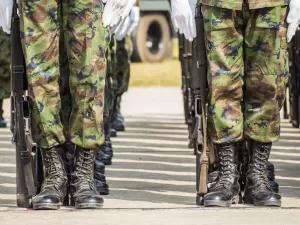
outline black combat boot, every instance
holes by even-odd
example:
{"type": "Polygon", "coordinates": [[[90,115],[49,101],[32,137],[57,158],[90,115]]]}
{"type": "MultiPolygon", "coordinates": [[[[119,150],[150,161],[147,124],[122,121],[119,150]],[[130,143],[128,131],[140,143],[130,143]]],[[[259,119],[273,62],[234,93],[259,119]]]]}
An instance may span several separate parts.
{"type": "Polygon", "coordinates": [[[0,128],[6,128],[7,127],[7,123],[4,119],[3,114],[3,101],[1,98],[0,103],[0,128]]]}
{"type": "MultiPolygon", "coordinates": [[[[241,191],[244,191],[245,183],[246,185],[247,176],[249,161],[249,149],[248,151],[249,146],[248,141],[243,141],[239,143],[239,148],[241,155],[240,153],[241,170],[240,183],[241,191]]],[[[275,180],[275,170],[274,165],[269,162],[267,162],[267,173],[268,181],[272,189],[277,193],[279,192],[279,186],[277,182],[275,180]]]]}
{"type": "Polygon", "coordinates": [[[109,132],[109,136],[112,137],[117,137],[117,132],[114,128],[110,127],[109,132]]]}
{"type": "Polygon", "coordinates": [[[281,206],[281,196],[273,191],[268,181],[267,172],[267,163],[271,149],[272,145],[271,143],[259,143],[254,141],[250,141],[249,146],[249,155],[250,157],[248,170],[247,174],[247,178],[244,195],[243,199],[246,204],[253,204],[256,206],[281,206]]]}
{"type": "Polygon", "coordinates": [[[269,184],[274,192],[279,193],[279,186],[277,182],[275,180],[275,169],[273,164],[268,161],[267,164],[267,175],[269,184]]]}
{"type": "Polygon", "coordinates": [[[109,193],[109,187],[106,182],[106,178],[104,174],[105,174],[105,165],[103,163],[96,159],[95,162],[94,175],[94,179],[96,187],[97,190],[100,195],[108,195],[109,193]]]}
{"type": "Polygon", "coordinates": [[[124,122],[124,118],[119,110],[117,110],[116,113],[116,118],[122,122],[124,122]]]}
{"type": "Polygon", "coordinates": [[[96,155],[96,159],[105,164],[106,165],[111,165],[112,163],[112,159],[111,154],[107,151],[109,151],[105,145],[104,143],[97,151],[96,155]]]}
{"type": "Polygon", "coordinates": [[[72,206],[73,204],[78,209],[95,209],[102,208],[104,200],[97,191],[94,181],[94,172],[95,152],[94,150],[84,149],[79,147],[75,147],[74,165],[72,169],[70,190],[72,206]]]}
{"type": "Polygon", "coordinates": [[[59,209],[62,204],[67,193],[68,184],[68,180],[64,165],[63,157],[62,156],[64,152],[64,147],[59,146],[49,149],[50,150],[41,149],[42,159],[45,170],[44,180],[42,184],[40,193],[32,199],[33,209],[41,209],[59,209]]]}
{"type": "Polygon", "coordinates": [[[209,193],[204,196],[204,206],[209,207],[209,206],[230,207],[232,203],[238,204],[240,201],[240,187],[239,183],[238,158],[238,152],[237,147],[235,143],[231,144],[226,144],[216,145],[219,158],[219,177],[215,185],[214,185],[209,189],[209,193]]]}
{"type": "Polygon", "coordinates": [[[107,137],[106,135],[105,141],[101,149],[102,149],[103,152],[108,155],[112,158],[113,156],[113,151],[112,144],[109,134],[107,137]]]}
{"type": "Polygon", "coordinates": [[[116,116],[118,115],[116,113],[114,117],[112,120],[111,127],[117,131],[125,131],[125,129],[124,122],[116,116]]]}

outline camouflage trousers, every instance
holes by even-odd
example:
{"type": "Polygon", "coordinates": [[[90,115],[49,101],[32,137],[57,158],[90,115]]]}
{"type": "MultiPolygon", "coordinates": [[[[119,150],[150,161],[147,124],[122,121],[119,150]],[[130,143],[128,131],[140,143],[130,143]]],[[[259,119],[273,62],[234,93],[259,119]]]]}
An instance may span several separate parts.
{"type": "Polygon", "coordinates": [[[133,47],[130,35],[119,41],[114,38],[112,40],[108,56],[108,62],[107,85],[107,96],[106,100],[107,108],[109,115],[110,119],[117,108],[119,111],[121,98],[122,94],[128,90],[130,74],[130,58],[133,51],[133,47]]]}
{"type": "Polygon", "coordinates": [[[47,149],[64,143],[68,141],[80,147],[94,149],[101,146],[104,141],[103,124],[104,91],[106,70],[106,60],[105,56],[110,39],[109,30],[103,27],[102,22],[103,5],[101,1],[91,0],[72,1],[52,0],[45,1],[41,0],[21,0],[21,21],[23,36],[24,53],[27,68],[28,86],[28,91],[30,99],[32,135],[39,147],[47,149]],[[68,80],[71,97],[71,110],[68,122],[68,137],[65,136],[64,128],[60,114],[61,113],[60,78],[66,74],[60,74],[59,58],[59,43],[61,28],[64,33],[64,43],[68,60],[69,74],[68,80]]]}
{"type": "Polygon", "coordinates": [[[0,59],[0,100],[11,97],[10,96],[10,92],[11,93],[10,89],[11,85],[10,83],[11,77],[10,64],[10,50],[11,52],[10,45],[10,40],[9,36],[0,29],[0,52],[1,50],[0,59]]]}
{"type": "Polygon", "coordinates": [[[107,56],[108,65],[106,77],[105,91],[105,95],[104,114],[104,127],[105,135],[108,135],[109,131],[109,126],[111,118],[111,116],[114,106],[115,93],[115,89],[116,83],[114,62],[116,51],[116,40],[114,34],[111,39],[107,56]]]}
{"type": "Polygon", "coordinates": [[[209,65],[208,72],[208,81],[210,92],[209,97],[208,120],[208,131],[209,135],[215,143],[225,143],[236,142],[245,139],[249,139],[264,143],[279,141],[280,129],[280,116],[279,112],[285,97],[285,89],[288,79],[289,72],[286,34],[287,30],[286,18],[287,12],[287,6],[268,8],[238,11],[207,6],[203,6],[202,10],[204,15],[207,53],[209,65]]]}
{"type": "Polygon", "coordinates": [[[117,91],[119,95],[122,95],[123,93],[128,91],[130,75],[130,60],[133,50],[133,46],[130,35],[125,37],[125,38],[119,41],[117,41],[116,58],[116,73],[118,84],[118,89],[117,91]]]}

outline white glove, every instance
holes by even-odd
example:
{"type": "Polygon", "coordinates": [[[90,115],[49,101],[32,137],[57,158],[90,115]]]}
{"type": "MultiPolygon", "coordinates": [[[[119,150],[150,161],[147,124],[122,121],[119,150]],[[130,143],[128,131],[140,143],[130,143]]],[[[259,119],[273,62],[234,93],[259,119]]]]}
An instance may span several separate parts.
{"type": "Polygon", "coordinates": [[[13,6],[13,0],[0,0],[0,21],[3,31],[9,34],[11,29],[11,22],[13,6]]]}
{"type": "MultiPolygon", "coordinates": [[[[179,32],[179,27],[176,21],[173,17],[171,17],[174,30],[176,31],[174,32],[179,32]]],[[[182,35],[182,32],[181,33],[182,35]]]]}
{"type": "Polygon", "coordinates": [[[190,41],[192,41],[196,36],[195,14],[195,13],[197,1],[198,0],[171,0],[172,17],[174,22],[175,26],[178,26],[179,30],[179,33],[184,34],[186,39],[190,41]]]}
{"type": "Polygon", "coordinates": [[[125,20],[121,23],[114,27],[111,32],[114,31],[116,35],[116,38],[118,41],[123,39],[126,35],[130,35],[133,30],[135,29],[138,24],[140,17],[140,12],[139,7],[134,6],[132,9],[129,16],[127,16],[125,20]]]}
{"type": "Polygon", "coordinates": [[[121,22],[117,28],[116,27],[115,34],[116,38],[119,42],[121,40],[126,36],[128,28],[130,27],[130,20],[129,15],[122,23],[121,22]]]}
{"type": "Polygon", "coordinates": [[[132,32],[137,26],[140,20],[140,8],[136,6],[134,6],[131,11],[129,16],[130,20],[130,22],[131,22],[129,27],[127,31],[127,35],[130,35],[132,32]]]}
{"type": "Polygon", "coordinates": [[[287,17],[288,28],[287,35],[287,41],[290,42],[292,38],[295,34],[297,29],[298,29],[300,22],[300,0],[290,0],[290,2],[289,6],[290,10],[287,17]]]}
{"type": "Polygon", "coordinates": [[[103,23],[104,27],[110,26],[111,28],[124,20],[125,20],[136,1],[137,0],[102,0],[103,3],[106,3],[104,7],[103,18],[103,23]]]}

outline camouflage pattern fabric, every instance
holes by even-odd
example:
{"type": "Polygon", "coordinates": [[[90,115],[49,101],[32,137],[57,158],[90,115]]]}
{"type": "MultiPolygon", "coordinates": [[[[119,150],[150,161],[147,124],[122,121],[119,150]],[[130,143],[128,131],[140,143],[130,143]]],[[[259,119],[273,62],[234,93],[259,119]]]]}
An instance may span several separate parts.
{"type": "Polygon", "coordinates": [[[208,81],[210,90],[208,116],[208,133],[215,143],[224,143],[235,142],[245,139],[249,139],[264,143],[273,142],[278,141],[280,132],[280,119],[279,110],[285,97],[285,87],[287,83],[289,71],[286,34],[287,28],[286,20],[287,10],[287,6],[240,11],[219,8],[208,6],[202,7],[205,23],[206,43],[209,66],[208,71],[208,81]]]}
{"type": "Polygon", "coordinates": [[[257,9],[271,7],[283,6],[288,5],[290,0],[267,0],[263,1],[259,0],[199,0],[197,1],[201,1],[201,3],[205,5],[210,6],[221,8],[232,9],[237,10],[241,10],[242,8],[243,2],[248,2],[249,4],[249,8],[252,9],[257,9]]]}
{"type": "Polygon", "coordinates": [[[10,67],[10,40],[9,36],[0,29],[0,48],[1,52],[0,57],[0,100],[7,98],[9,98],[11,93],[10,86],[11,88],[10,81],[11,74],[10,67]]]}
{"type": "Polygon", "coordinates": [[[117,82],[115,72],[115,66],[116,46],[116,40],[114,35],[113,34],[109,48],[109,50],[107,56],[108,63],[107,80],[106,78],[107,83],[105,91],[105,97],[106,95],[105,102],[105,107],[108,113],[113,109],[114,100],[115,96],[115,92],[114,89],[116,88],[117,82]]]}
{"type": "Polygon", "coordinates": [[[118,82],[118,86],[117,95],[121,95],[128,90],[130,75],[130,58],[132,54],[133,50],[133,44],[130,36],[126,36],[123,40],[117,41],[116,60],[116,73],[118,82]]]}
{"type": "Polygon", "coordinates": [[[28,90],[30,98],[32,126],[32,133],[34,141],[42,148],[47,149],[65,143],[68,139],[73,144],[86,149],[96,149],[104,143],[103,124],[104,87],[105,85],[106,65],[106,60],[105,56],[110,39],[109,30],[104,28],[102,25],[103,4],[99,1],[92,0],[70,1],[63,1],[62,8],[59,0],[50,0],[46,1],[42,0],[21,0],[21,24],[22,24],[24,52],[27,69],[28,83],[28,90]],[[69,75],[69,85],[72,98],[72,110],[70,114],[68,133],[70,137],[65,137],[63,125],[60,117],[61,107],[61,100],[59,87],[60,79],[65,74],[60,74],[59,59],[59,45],[60,21],[63,20],[64,39],[70,72],[69,75]],[[63,11],[63,16],[61,17],[59,11],[60,7],[63,11]]]}
{"type": "Polygon", "coordinates": [[[106,136],[108,135],[109,131],[109,126],[111,117],[111,113],[113,109],[114,104],[115,92],[113,87],[115,76],[114,60],[115,56],[116,46],[116,40],[114,35],[113,35],[109,46],[109,50],[107,54],[108,67],[107,71],[105,89],[105,94],[104,115],[104,131],[106,136]]]}

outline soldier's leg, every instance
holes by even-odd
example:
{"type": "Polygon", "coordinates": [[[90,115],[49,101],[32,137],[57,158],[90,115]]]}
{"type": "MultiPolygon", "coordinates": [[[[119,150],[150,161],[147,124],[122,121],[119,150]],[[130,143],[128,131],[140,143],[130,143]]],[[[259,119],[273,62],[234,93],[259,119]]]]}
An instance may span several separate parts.
{"type": "Polygon", "coordinates": [[[112,155],[113,155],[112,149],[108,133],[109,131],[109,102],[111,98],[110,93],[111,87],[110,89],[110,84],[111,62],[111,48],[112,44],[110,42],[110,46],[107,53],[106,52],[107,58],[107,71],[105,79],[106,80],[105,85],[105,96],[103,116],[103,117],[105,140],[104,144],[99,148],[98,147],[95,162],[95,166],[94,177],[95,183],[97,190],[101,195],[105,195],[109,194],[109,187],[106,183],[106,179],[104,175],[105,169],[105,165],[111,164],[112,155]]]}
{"type": "Polygon", "coordinates": [[[208,194],[204,198],[204,206],[219,206],[228,207],[233,203],[238,203],[240,200],[240,188],[238,180],[240,175],[238,166],[239,162],[238,151],[238,142],[243,139],[243,116],[241,111],[243,98],[243,77],[244,73],[243,54],[243,19],[241,11],[236,11],[207,6],[202,7],[205,24],[205,30],[207,53],[207,58],[209,63],[208,74],[208,82],[210,90],[208,116],[208,134],[215,144],[218,156],[220,175],[216,184],[210,189],[208,194]]]}
{"type": "Polygon", "coordinates": [[[117,57],[116,53],[117,49],[117,42],[115,36],[112,36],[112,40],[111,45],[112,43],[111,54],[111,74],[110,72],[111,78],[111,91],[110,91],[112,98],[110,102],[111,104],[109,107],[109,136],[111,137],[115,137],[117,136],[117,132],[111,125],[111,123],[115,109],[117,97],[118,84],[117,73],[117,57]]]}
{"type": "Polygon", "coordinates": [[[67,190],[67,178],[62,157],[63,148],[62,146],[65,142],[63,130],[63,126],[60,119],[61,102],[59,92],[59,16],[58,9],[59,7],[58,0],[45,1],[39,0],[34,1],[30,0],[21,0],[21,23],[23,34],[23,48],[27,70],[28,90],[30,101],[32,133],[33,138],[39,148],[41,149],[43,162],[45,170],[45,178],[39,194],[33,198],[33,209],[59,209],[67,190]]]}
{"type": "Polygon", "coordinates": [[[109,46],[109,50],[107,54],[108,67],[107,68],[106,78],[105,89],[105,94],[104,113],[103,115],[104,125],[105,143],[99,148],[97,154],[96,159],[106,165],[111,165],[112,161],[113,151],[109,133],[110,125],[110,112],[112,108],[113,102],[113,91],[111,83],[111,79],[113,75],[113,62],[114,48],[115,42],[113,36],[112,38],[109,46]]]}
{"type": "Polygon", "coordinates": [[[286,34],[287,30],[286,18],[287,12],[287,7],[276,7],[262,9],[252,10],[246,31],[246,88],[244,132],[245,138],[249,139],[249,144],[250,158],[244,199],[246,203],[251,203],[255,205],[272,206],[281,206],[280,196],[274,192],[268,183],[265,171],[273,142],[278,141],[280,133],[280,113],[281,103],[285,95],[284,88],[287,82],[289,72],[286,34]]]}
{"type": "Polygon", "coordinates": [[[119,105],[121,96],[124,90],[125,80],[124,80],[129,71],[128,52],[127,53],[125,38],[124,39],[117,41],[116,44],[117,48],[116,49],[116,72],[117,84],[116,97],[115,101],[114,110],[111,120],[111,127],[117,131],[124,131],[125,129],[124,125],[122,120],[119,120],[117,116],[120,112],[119,109],[120,111],[119,105]]]}
{"type": "Polygon", "coordinates": [[[11,77],[10,70],[10,40],[8,35],[1,30],[0,31],[0,47],[1,51],[0,58],[0,128],[4,128],[7,126],[7,122],[5,120],[3,116],[4,111],[3,107],[3,100],[10,97],[10,75],[11,77]]]}
{"type": "Polygon", "coordinates": [[[94,164],[96,151],[104,142],[103,108],[104,104],[104,93],[106,69],[106,53],[110,38],[109,30],[104,28],[102,22],[103,2],[94,0],[85,0],[83,1],[77,1],[67,2],[64,8],[64,17],[68,18],[64,21],[65,37],[65,42],[69,62],[70,74],[70,89],[72,97],[72,109],[69,124],[69,133],[71,143],[75,145],[75,162],[71,176],[71,195],[76,208],[100,208],[103,204],[103,200],[97,192],[94,182],[94,164]]]}

